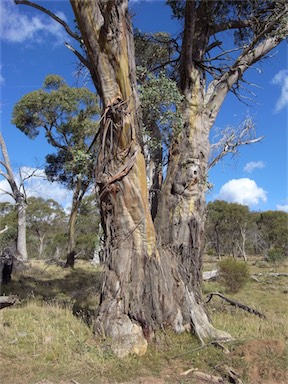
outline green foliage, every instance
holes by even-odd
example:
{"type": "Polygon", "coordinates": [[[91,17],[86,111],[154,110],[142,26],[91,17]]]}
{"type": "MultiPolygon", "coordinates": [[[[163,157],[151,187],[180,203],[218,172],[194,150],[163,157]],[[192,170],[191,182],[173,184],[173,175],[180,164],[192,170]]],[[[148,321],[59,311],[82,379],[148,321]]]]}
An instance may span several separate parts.
{"type": "Polygon", "coordinates": [[[243,242],[243,236],[248,234],[252,225],[250,212],[248,207],[235,203],[229,203],[225,201],[215,200],[214,202],[210,202],[207,207],[206,235],[210,248],[214,248],[217,255],[223,254],[227,254],[243,256],[243,250],[241,246],[243,242]]]}
{"type": "Polygon", "coordinates": [[[218,262],[220,282],[226,287],[229,292],[234,293],[238,292],[247,283],[249,276],[249,268],[247,263],[237,260],[231,257],[222,260],[218,262]]]}
{"type": "Polygon", "coordinates": [[[82,252],[81,258],[92,259],[94,253],[95,247],[99,242],[99,231],[100,217],[99,208],[94,194],[84,197],[80,207],[78,215],[76,231],[77,235],[76,246],[77,252],[82,252]]]}
{"type": "Polygon", "coordinates": [[[134,32],[135,53],[135,57],[137,69],[138,81],[143,82],[146,78],[147,74],[153,72],[154,74],[158,74],[164,66],[172,60],[175,54],[176,43],[169,33],[164,32],[152,33],[142,33],[137,28],[134,32]]]}
{"type": "Polygon", "coordinates": [[[281,250],[284,254],[288,255],[288,241],[287,243],[288,235],[288,213],[281,211],[267,211],[255,214],[254,217],[262,237],[266,245],[266,249],[273,249],[275,248],[281,250]]]}
{"type": "Polygon", "coordinates": [[[57,202],[52,199],[45,200],[39,197],[32,197],[28,199],[27,216],[27,224],[28,248],[30,257],[38,257],[42,258],[52,257],[55,249],[61,247],[61,242],[59,242],[60,234],[63,238],[66,228],[66,216],[64,210],[57,202]]]}
{"type": "Polygon", "coordinates": [[[4,229],[6,225],[7,227],[8,225],[8,230],[0,234],[0,250],[8,246],[11,246],[15,244],[17,239],[17,212],[15,208],[15,205],[7,202],[2,202],[4,203],[0,203],[0,230],[4,229]]]}
{"type": "Polygon", "coordinates": [[[156,147],[169,147],[172,136],[178,133],[182,129],[183,121],[181,111],[181,105],[183,101],[183,97],[178,90],[176,82],[170,79],[162,72],[158,75],[149,74],[146,79],[145,83],[139,86],[140,97],[142,109],[144,131],[149,140],[148,141],[148,147],[152,149],[156,147]],[[155,134],[156,127],[160,134],[155,134]]]}
{"type": "Polygon", "coordinates": [[[284,252],[282,248],[273,248],[268,251],[267,258],[266,258],[268,262],[274,263],[278,263],[284,261],[287,257],[284,252]]]}
{"type": "Polygon", "coordinates": [[[98,120],[99,108],[96,95],[87,88],[83,88],[69,87],[61,77],[57,75],[48,75],[44,81],[43,88],[32,92],[24,96],[14,107],[12,122],[23,132],[30,138],[35,138],[39,133],[41,128],[44,130],[46,138],[51,145],[57,149],[57,153],[48,155],[46,159],[47,165],[45,170],[49,180],[62,182],[68,188],[73,189],[77,180],[81,179],[85,184],[90,183],[92,177],[95,158],[95,146],[93,146],[93,140],[98,128],[98,120]]]}

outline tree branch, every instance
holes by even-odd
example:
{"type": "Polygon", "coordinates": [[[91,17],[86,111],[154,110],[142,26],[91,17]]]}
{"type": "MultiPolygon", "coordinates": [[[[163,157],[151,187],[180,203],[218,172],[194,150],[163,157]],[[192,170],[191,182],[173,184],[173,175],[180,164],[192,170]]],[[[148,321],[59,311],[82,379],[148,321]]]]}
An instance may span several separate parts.
{"type": "Polygon", "coordinates": [[[214,34],[228,30],[246,28],[251,26],[251,20],[249,19],[247,20],[229,20],[231,21],[221,23],[217,25],[212,29],[212,33],[214,34]]]}
{"type": "Polygon", "coordinates": [[[222,299],[226,301],[231,305],[235,306],[257,316],[258,316],[263,319],[266,319],[266,316],[258,311],[248,306],[231,299],[226,297],[220,293],[218,292],[211,292],[208,296],[206,300],[206,304],[207,303],[211,300],[213,296],[218,296],[222,299]]]}
{"type": "Polygon", "coordinates": [[[83,65],[84,65],[90,72],[91,68],[89,61],[80,54],[76,49],[66,42],[65,41],[65,46],[74,53],[83,65]]]}
{"type": "Polygon", "coordinates": [[[64,28],[69,35],[81,43],[83,42],[82,37],[72,31],[66,22],[47,9],[37,4],[27,0],[14,0],[14,3],[18,5],[25,5],[30,6],[48,15],[49,16],[64,27],[64,28]]]}
{"type": "Polygon", "coordinates": [[[231,153],[235,155],[238,151],[240,146],[251,144],[259,142],[263,139],[263,136],[255,137],[254,124],[249,116],[240,126],[236,128],[228,126],[228,127],[219,131],[216,136],[221,138],[217,142],[211,145],[210,154],[210,160],[208,166],[208,171],[213,167],[222,159],[228,154],[231,153]]]}
{"type": "Polygon", "coordinates": [[[288,32],[287,24],[285,24],[285,20],[283,20],[283,31],[278,31],[279,27],[278,23],[286,16],[288,7],[286,4],[284,10],[273,20],[264,27],[260,33],[256,36],[249,46],[245,48],[235,61],[231,68],[224,73],[220,78],[213,81],[209,84],[205,98],[207,111],[211,117],[216,116],[223,102],[226,95],[235,83],[240,80],[246,70],[255,63],[260,60],[284,39],[288,32]],[[274,30],[277,31],[274,36],[264,37],[274,30]]]}

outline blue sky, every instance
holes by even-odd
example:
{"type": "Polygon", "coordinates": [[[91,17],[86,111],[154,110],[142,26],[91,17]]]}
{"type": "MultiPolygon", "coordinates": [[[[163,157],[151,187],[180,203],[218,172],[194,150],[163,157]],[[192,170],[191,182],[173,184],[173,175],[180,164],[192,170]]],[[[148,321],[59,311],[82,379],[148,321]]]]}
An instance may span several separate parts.
{"type": "MultiPolygon", "coordinates": [[[[247,79],[260,87],[254,89],[256,103],[249,107],[241,103],[232,95],[228,96],[216,121],[216,126],[222,128],[228,125],[238,126],[249,113],[255,123],[258,136],[265,135],[263,142],[241,148],[239,157],[231,159],[226,159],[210,171],[209,180],[214,186],[207,196],[208,201],[218,198],[249,205],[252,210],[280,209],[288,211],[287,164],[287,119],[288,89],[287,44],[283,43],[273,52],[273,56],[247,72],[247,79]]],[[[64,45],[65,41],[71,42],[62,27],[41,13],[29,7],[12,4],[12,0],[0,0],[0,37],[1,41],[0,82],[1,89],[0,100],[0,128],[6,142],[11,161],[16,174],[21,167],[26,171],[36,167],[42,169],[46,154],[53,151],[42,136],[31,141],[11,123],[13,105],[25,94],[40,87],[46,75],[53,73],[61,75],[70,85],[77,85],[75,74],[77,70],[77,59],[64,45]]],[[[134,25],[145,32],[167,31],[176,35],[181,29],[179,22],[170,19],[170,9],[161,1],[133,1],[134,25]]],[[[65,206],[69,204],[71,197],[61,186],[56,184],[50,185],[41,178],[32,178],[26,188],[32,194],[47,198],[51,197],[59,201],[65,206]]],[[[68,0],[60,1],[42,1],[41,3],[68,22],[73,24],[73,14],[68,0]]],[[[6,181],[0,179],[0,189],[7,189],[6,181]]],[[[2,194],[1,201],[6,198],[2,194]]]]}

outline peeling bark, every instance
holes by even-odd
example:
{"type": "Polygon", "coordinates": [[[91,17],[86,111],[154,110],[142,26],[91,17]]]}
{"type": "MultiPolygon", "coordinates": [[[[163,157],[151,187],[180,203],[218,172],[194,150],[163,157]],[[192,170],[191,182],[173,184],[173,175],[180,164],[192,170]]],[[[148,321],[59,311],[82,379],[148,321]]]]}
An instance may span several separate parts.
{"type": "MultiPolygon", "coordinates": [[[[158,244],[149,206],[146,171],[141,138],[141,117],[139,113],[139,104],[136,88],[134,53],[132,30],[127,9],[127,1],[109,2],[104,1],[84,2],[79,0],[71,2],[88,54],[90,66],[93,66],[92,77],[103,103],[103,111],[100,129],[100,147],[96,170],[96,178],[99,190],[102,225],[105,236],[105,264],[104,279],[98,314],[95,324],[95,332],[100,333],[113,338],[113,350],[120,356],[130,353],[144,354],[146,350],[147,343],[153,336],[154,330],[166,326],[171,326],[179,332],[192,327],[202,342],[213,339],[232,339],[227,333],[217,331],[210,323],[197,294],[188,287],[179,272],[179,261],[170,249],[166,249],[158,244]]],[[[188,164],[186,170],[189,175],[192,167],[191,184],[187,190],[190,194],[201,167],[198,159],[185,159],[181,162],[188,164]],[[198,171],[196,177],[193,170],[198,171]]],[[[203,231],[200,227],[199,235],[191,240],[196,247],[201,247],[200,240],[203,231]]],[[[197,225],[198,221],[189,220],[190,225],[197,225]]]]}

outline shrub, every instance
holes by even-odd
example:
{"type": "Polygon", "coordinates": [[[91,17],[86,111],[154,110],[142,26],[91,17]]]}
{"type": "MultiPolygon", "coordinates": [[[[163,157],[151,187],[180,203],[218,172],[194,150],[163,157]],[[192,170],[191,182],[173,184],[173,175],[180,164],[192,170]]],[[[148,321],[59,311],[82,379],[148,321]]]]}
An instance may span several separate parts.
{"type": "Polygon", "coordinates": [[[235,259],[231,257],[222,260],[218,262],[219,270],[219,275],[221,283],[224,285],[229,292],[234,293],[238,292],[247,283],[249,276],[249,269],[247,263],[235,259]]]}
{"type": "Polygon", "coordinates": [[[267,257],[267,261],[270,262],[275,263],[283,261],[286,258],[284,250],[280,248],[273,248],[268,251],[267,257]]]}

